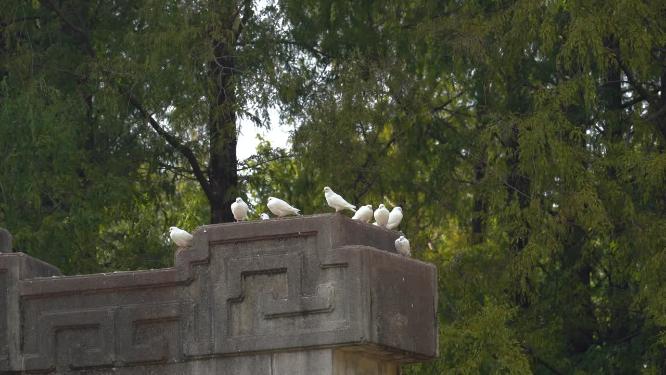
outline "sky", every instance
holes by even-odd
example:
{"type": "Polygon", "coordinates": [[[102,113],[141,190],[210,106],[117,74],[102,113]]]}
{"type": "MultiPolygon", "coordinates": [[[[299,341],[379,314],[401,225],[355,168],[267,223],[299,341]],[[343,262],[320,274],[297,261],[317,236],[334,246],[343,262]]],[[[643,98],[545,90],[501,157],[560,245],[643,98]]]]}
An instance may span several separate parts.
{"type": "Polygon", "coordinates": [[[290,148],[289,139],[289,127],[280,123],[277,109],[269,109],[270,123],[270,129],[258,128],[251,120],[244,118],[240,118],[240,132],[237,145],[237,155],[239,162],[255,154],[256,146],[260,143],[256,135],[260,135],[271,143],[272,147],[286,148],[290,148]]]}
{"type": "MultiPolygon", "coordinates": [[[[256,127],[252,121],[246,118],[241,117],[239,122],[240,126],[240,131],[237,146],[237,157],[239,162],[242,161],[255,154],[258,143],[257,135],[261,135],[265,139],[269,141],[274,148],[290,148],[289,139],[289,127],[280,123],[278,109],[276,108],[269,108],[268,111],[270,119],[270,130],[256,127]]],[[[260,0],[256,5],[258,15],[267,6],[272,2],[268,0],[260,0]]]]}

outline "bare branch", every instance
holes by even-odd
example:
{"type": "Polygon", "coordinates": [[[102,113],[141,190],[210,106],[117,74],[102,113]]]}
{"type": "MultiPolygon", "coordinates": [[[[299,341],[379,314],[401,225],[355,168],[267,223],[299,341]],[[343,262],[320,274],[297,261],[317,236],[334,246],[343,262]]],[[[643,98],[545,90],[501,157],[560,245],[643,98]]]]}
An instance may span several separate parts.
{"type": "Polygon", "coordinates": [[[615,59],[620,67],[627,77],[628,80],[631,84],[636,90],[639,94],[639,95],[652,104],[653,102],[653,96],[637,79],[629,67],[623,60],[620,56],[620,52],[616,48],[614,55],[615,59]]]}
{"type": "Polygon", "coordinates": [[[525,193],[507,182],[503,180],[501,182],[506,186],[515,191],[521,195],[527,198],[530,198],[530,196],[525,193]]]}
{"type": "Polygon", "coordinates": [[[185,168],[180,168],[176,166],[158,161],[157,165],[172,173],[177,176],[193,181],[197,181],[196,178],[192,177],[194,173],[193,172],[192,170],[185,168]]]}
{"type": "Polygon", "coordinates": [[[238,172],[250,169],[255,169],[260,167],[271,162],[286,159],[293,158],[294,154],[290,153],[276,156],[272,158],[267,159],[259,160],[260,158],[256,155],[249,157],[250,160],[243,161],[244,166],[237,169],[238,172]],[[247,163],[251,160],[256,160],[256,165],[251,165],[247,163]]]}
{"type": "Polygon", "coordinates": [[[631,99],[630,101],[623,103],[622,107],[624,108],[628,108],[634,106],[634,105],[644,101],[646,101],[646,99],[641,95],[631,99]]]}
{"type": "Polygon", "coordinates": [[[137,109],[143,119],[147,121],[154,130],[162,137],[174,148],[184,156],[192,168],[192,171],[196,179],[201,186],[204,192],[209,199],[212,197],[212,191],[209,182],[201,168],[199,162],[191,149],[184,144],[177,138],[165,130],[148,112],[142,105],[140,101],[128,90],[123,90],[123,93],[134,108],[137,109]]]}
{"type": "Polygon", "coordinates": [[[310,46],[302,44],[292,40],[284,39],[275,39],[276,42],[281,44],[294,46],[299,47],[305,50],[310,52],[315,55],[319,56],[320,58],[329,59],[329,60],[333,58],[331,55],[318,48],[314,46],[310,46]]]}
{"type": "Polygon", "coordinates": [[[443,110],[454,101],[463,95],[464,91],[462,91],[457,94],[445,102],[431,109],[431,113],[434,114],[438,112],[443,110]]]}

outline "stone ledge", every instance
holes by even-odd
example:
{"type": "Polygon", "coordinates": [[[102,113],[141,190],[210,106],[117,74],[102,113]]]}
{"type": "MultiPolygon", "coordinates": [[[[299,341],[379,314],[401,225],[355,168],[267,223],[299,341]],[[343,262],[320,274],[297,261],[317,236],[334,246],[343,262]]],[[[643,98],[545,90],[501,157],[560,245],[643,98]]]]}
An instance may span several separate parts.
{"type": "Polygon", "coordinates": [[[194,232],[194,247],[177,252],[175,267],[166,269],[64,277],[53,267],[20,253],[0,254],[0,371],[31,371],[69,373],[108,368],[128,369],[135,368],[187,368],[206,359],[258,355],[262,353],[288,352],[325,348],[350,348],[398,363],[425,360],[437,356],[436,295],[436,269],[432,265],[396,254],[393,244],[399,233],[351,220],[341,215],[332,214],[203,226],[194,232]]]}
{"type": "Polygon", "coordinates": [[[13,251],[12,244],[12,237],[9,231],[5,230],[7,229],[0,228],[0,253],[8,253],[13,251]]]}

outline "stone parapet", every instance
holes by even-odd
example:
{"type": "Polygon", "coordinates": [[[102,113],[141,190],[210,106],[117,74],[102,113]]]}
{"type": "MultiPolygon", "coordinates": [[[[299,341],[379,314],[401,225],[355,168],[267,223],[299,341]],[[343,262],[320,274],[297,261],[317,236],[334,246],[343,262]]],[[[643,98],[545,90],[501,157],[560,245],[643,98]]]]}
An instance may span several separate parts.
{"type": "Polygon", "coordinates": [[[437,355],[436,295],[436,270],[432,265],[398,255],[393,244],[399,233],[348,219],[342,215],[333,214],[203,226],[195,231],[193,248],[178,250],[174,268],[77,276],[59,276],[58,269],[20,253],[0,254],[0,372],[84,373],[115,374],[356,374],[397,374],[399,363],[429,360],[437,355]]]}
{"type": "Polygon", "coordinates": [[[7,229],[0,228],[0,253],[5,253],[12,252],[12,241],[13,239],[9,231],[5,230],[7,229]]]}

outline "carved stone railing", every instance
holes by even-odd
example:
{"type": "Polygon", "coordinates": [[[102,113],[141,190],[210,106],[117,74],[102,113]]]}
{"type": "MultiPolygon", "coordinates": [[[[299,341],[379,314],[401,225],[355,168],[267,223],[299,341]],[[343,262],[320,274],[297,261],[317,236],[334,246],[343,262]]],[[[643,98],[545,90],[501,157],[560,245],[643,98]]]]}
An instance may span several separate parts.
{"type": "Polygon", "coordinates": [[[203,226],[195,231],[193,248],[177,251],[174,267],[160,270],[124,272],[78,276],[60,276],[56,268],[21,253],[0,253],[0,372],[76,374],[320,374],[397,374],[399,363],[429,360],[437,355],[436,295],[436,270],[432,265],[396,254],[393,243],[398,233],[351,220],[341,215],[316,215],[307,217],[203,226]]]}

